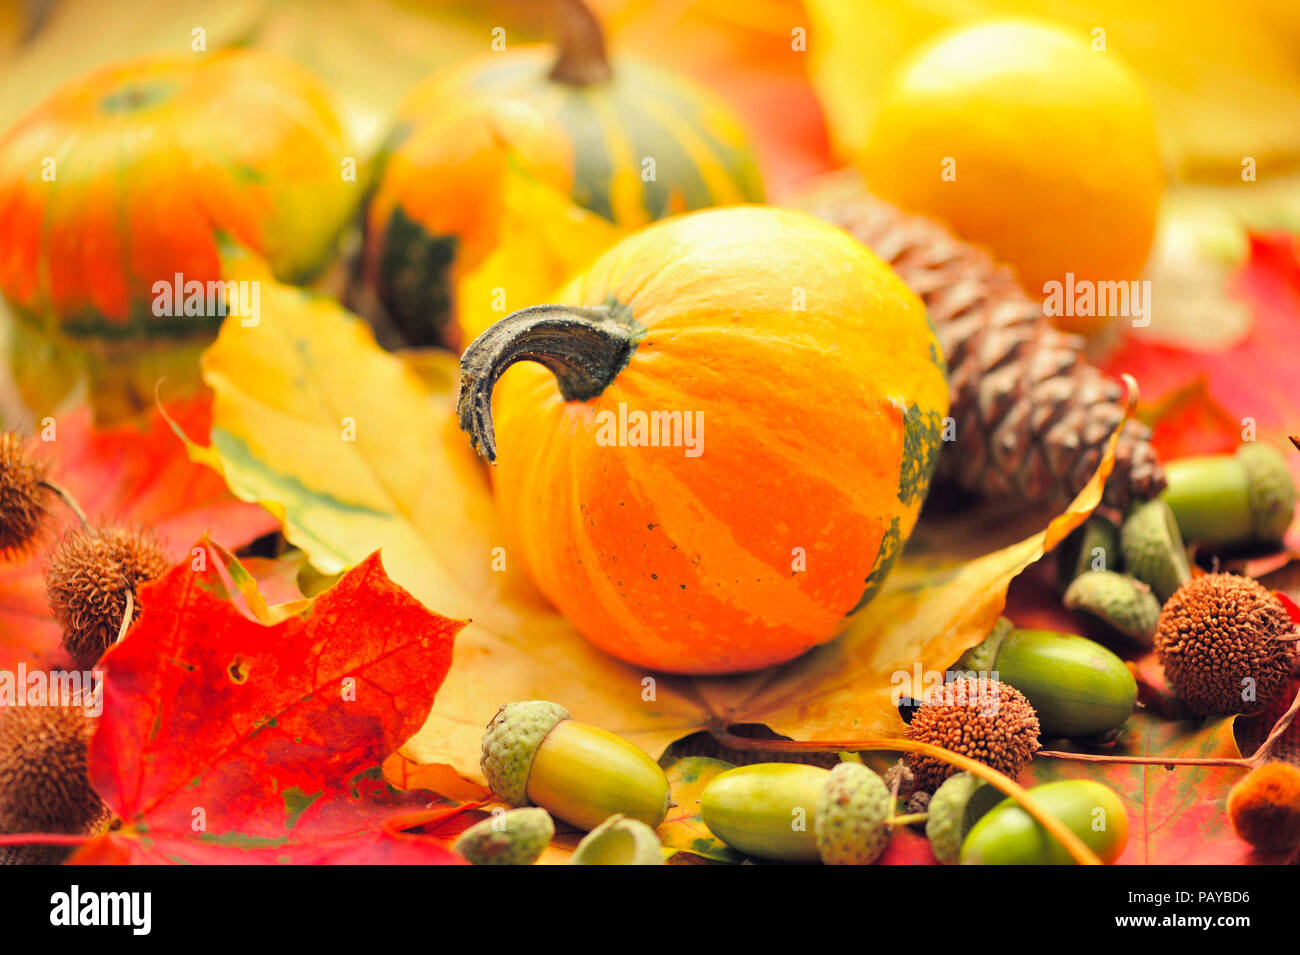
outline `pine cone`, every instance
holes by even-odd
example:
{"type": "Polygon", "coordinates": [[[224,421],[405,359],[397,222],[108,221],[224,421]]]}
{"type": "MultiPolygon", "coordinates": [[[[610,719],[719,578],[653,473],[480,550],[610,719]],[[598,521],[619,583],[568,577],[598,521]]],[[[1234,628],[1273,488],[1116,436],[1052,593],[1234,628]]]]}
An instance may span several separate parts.
{"type": "MultiPolygon", "coordinates": [[[[1039,305],[1019,287],[1011,270],[930,220],[905,213],[870,194],[858,173],[842,172],[821,178],[793,205],[843,227],[890,264],[907,285],[924,300],[947,360],[956,439],[940,456],[939,475],[965,489],[987,497],[1063,506],[1082,488],[1100,463],[1108,438],[1124,415],[1122,386],[1087,362],[1082,338],[1055,330],[1039,305]]],[[[1105,494],[1106,503],[1119,508],[1160,493],[1165,483],[1162,468],[1149,442],[1150,429],[1131,419],[1123,427],[1105,494]]]]}

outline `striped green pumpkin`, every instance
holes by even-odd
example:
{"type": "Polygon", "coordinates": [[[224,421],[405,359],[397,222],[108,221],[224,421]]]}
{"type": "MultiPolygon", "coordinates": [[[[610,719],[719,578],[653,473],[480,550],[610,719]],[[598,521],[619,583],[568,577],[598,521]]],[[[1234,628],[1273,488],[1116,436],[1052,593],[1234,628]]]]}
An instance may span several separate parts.
{"type": "Polygon", "coordinates": [[[602,48],[575,51],[545,46],[490,54],[426,80],[407,98],[383,157],[384,169],[367,217],[367,275],[381,302],[412,344],[456,344],[450,290],[460,275],[478,265],[497,244],[502,182],[508,162],[520,163],[529,174],[570,196],[574,202],[619,226],[633,228],[673,214],[710,206],[762,201],[764,187],[743,125],[717,96],[692,81],[631,59],[605,63],[602,48]]]}
{"type": "Polygon", "coordinates": [[[637,60],[623,60],[609,82],[580,87],[548,80],[551,51],[535,48],[508,60],[491,58],[466,78],[468,89],[491,100],[521,100],[538,111],[535,117],[544,123],[545,135],[559,141],[539,155],[525,158],[530,168],[549,182],[565,190],[574,202],[618,225],[636,227],[673,214],[718,205],[763,201],[762,183],[745,130],[729,108],[713,94],[692,81],[637,60]]]}

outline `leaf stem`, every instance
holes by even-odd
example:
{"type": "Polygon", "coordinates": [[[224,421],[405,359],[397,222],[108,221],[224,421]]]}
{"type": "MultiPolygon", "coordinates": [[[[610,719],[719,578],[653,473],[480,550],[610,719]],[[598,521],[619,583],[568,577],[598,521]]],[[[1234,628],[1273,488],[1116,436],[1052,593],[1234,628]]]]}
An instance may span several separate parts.
{"type": "Polygon", "coordinates": [[[927,821],[928,817],[928,813],[924,812],[893,816],[888,820],[888,824],[892,826],[899,827],[927,821]]]}
{"type": "Polygon", "coordinates": [[[1175,766],[1212,766],[1237,767],[1249,770],[1267,761],[1278,741],[1291,725],[1300,709],[1300,691],[1298,691],[1290,706],[1276,722],[1265,739],[1250,757],[1171,757],[1149,756],[1122,756],[1107,754],[1092,754],[1061,751],[1040,750],[1035,756],[1084,762],[1175,766]]]}
{"type": "Polygon", "coordinates": [[[126,597],[124,614],[115,643],[120,643],[125,637],[133,621],[134,609],[134,598],[133,589],[128,582],[128,586],[125,593],[126,597]]]}
{"type": "Polygon", "coordinates": [[[1187,766],[1236,766],[1249,768],[1249,759],[1242,757],[1212,757],[1198,758],[1143,756],[1123,756],[1107,754],[1092,754],[1063,751],[1039,750],[1035,757],[1098,763],[1112,763],[1142,765],[1187,766]]]}

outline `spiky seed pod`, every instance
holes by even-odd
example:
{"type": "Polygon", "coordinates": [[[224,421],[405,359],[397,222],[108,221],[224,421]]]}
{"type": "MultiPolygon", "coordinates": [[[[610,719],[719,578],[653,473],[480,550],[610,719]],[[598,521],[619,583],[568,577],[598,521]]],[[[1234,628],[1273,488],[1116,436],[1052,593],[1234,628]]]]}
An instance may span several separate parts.
{"type": "MultiPolygon", "coordinates": [[[[983,763],[1014,778],[1039,749],[1039,722],[1033,707],[1021,693],[1006,683],[984,677],[962,677],[950,682],[931,687],[904,734],[906,738],[939,746],[983,763]]],[[[958,769],[931,756],[909,753],[904,756],[915,775],[917,788],[933,792],[958,769]]]]}
{"type": "Polygon", "coordinates": [[[138,587],[143,583],[161,576],[169,567],[169,560],[152,532],[140,527],[77,528],[63,536],[53,552],[45,577],[49,605],[63,632],[63,645],[79,668],[90,669],[118,636],[127,607],[127,593],[133,594],[133,621],[139,613],[138,587]]]}
{"type": "Polygon", "coordinates": [[[1164,605],[1157,625],[1155,648],[1167,678],[1179,698],[1195,713],[1202,716],[1247,713],[1263,708],[1288,681],[1295,661],[1297,632],[1283,603],[1255,580],[1222,572],[1195,578],[1177,590],[1164,605]]]}
{"type": "MultiPolygon", "coordinates": [[[[0,833],[88,834],[107,819],[107,810],[87,779],[88,743],[96,725],[83,706],[74,705],[14,706],[0,708],[0,833]]],[[[27,845],[0,848],[0,863],[58,864],[72,852],[71,846],[27,845]]]]}
{"type": "Polygon", "coordinates": [[[1235,832],[1244,840],[1261,850],[1269,852],[1293,851],[1300,846],[1300,769],[1283,762],[1268,762],[1255,768],[1233,786],[1228,795],[1227,811],[1235,832]]]}
{"type": "Polygon", "coordinates": [[[0,436],[0,560],[27,551],[38,537],[47,513],[51,492],[43,483],[46,476],[46,464],[28,452],[22,437],[12,432],[2,432],[0,436]]]}
{"type": "MultiPolygon", "coordinates": [[[[870,194],[857,173],[839,173],[821,179],[794,205],[842,227],[877,253],[925,303],[948,363],[951,413],[956,423],[955,441],[948,442],[939,458],[938,475],[986,497],[1058,505],[1067,504],[1095,472],[1110,436],[1124,418],[1122,387],[1086,361],[1083,339],[1053,329],[1038,301],[1026,294],[1006,267],[996,264],[986,252],[953,236],[943,226],[922,217],[909,215],[870,194]]],[[[1106,491],[1106,502],[1122,509],[1131,501],[1151,498],[1164,488],[1164,472],[1151,446],[1149,428],[1131,419],[1123,425],[1106,491]]]]}

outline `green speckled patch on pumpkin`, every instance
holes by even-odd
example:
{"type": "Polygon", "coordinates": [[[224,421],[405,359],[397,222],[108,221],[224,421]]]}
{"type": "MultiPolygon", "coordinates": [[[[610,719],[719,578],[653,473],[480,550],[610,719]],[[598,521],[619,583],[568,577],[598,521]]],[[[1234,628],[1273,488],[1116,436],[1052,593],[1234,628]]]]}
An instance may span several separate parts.
{"type": "Polygon", "coordinates": [[[106,113],[129,113],[149,108],[163,103],[170,99],[177,87],[175,83],[167,81],[134,81],[123,84],[99,99],[99,108],[106,113]]]}
{"type": "Polygon", "coordinates": [[[865,586],[863,593],[858,602],[845,616],[851,615],[864,607],[875,595],[883,584],[902,547],[901,523],[899,516],[893,516],[890,526],[882,538],[875,563],[871,572],[864,582],[865,586]]]}
{"type": "Polygon", "coordinates": [[[937,465],[938,457],[942,444],[942,418],[934,409],[922,410],[915,402],[904,413],[903,451],[898,483],[898,498],[904,505],[909,507],[923,499],[937,465]]]}

